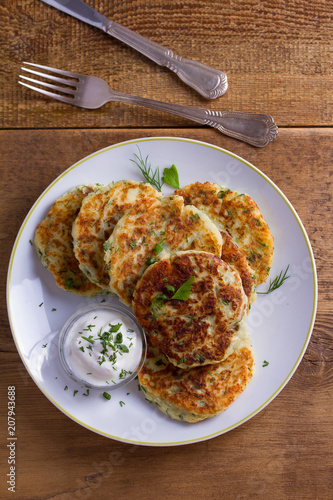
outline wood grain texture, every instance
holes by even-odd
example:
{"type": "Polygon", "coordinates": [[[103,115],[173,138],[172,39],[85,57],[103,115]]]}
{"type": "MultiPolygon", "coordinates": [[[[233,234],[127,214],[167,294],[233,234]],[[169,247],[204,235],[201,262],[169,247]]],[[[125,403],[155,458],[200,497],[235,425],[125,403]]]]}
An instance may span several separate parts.
{"type": "Polygon", "coordinates": [[[333,126],[332,66],[333,46],[332,0],[294,1],[274,0],[151,0],[105,1],[91,0],[87,3],[115,21],[171,49],[177,54],[223,69],[228,75],[229,89],[225,95],[216,101],[207,101],[182,82],[170,71],[157,65],[135,51],[97,29],[87,25],[37,0],[2,0],[0,8],[0,19],[3,84],[0,89],[0,123],[3,128],[105,127],[110,128],[129,127],[190,127],[192,123],[166,114],[134,106],[112,103],[99,110],[89,111],[54,102],[18,85],[17,80],[23,60],[102,77],[116,90],[161,100],[219,110],[228,109],[272,114],[279,126],[333,126]]]}
{"type": "MultiPolygon", "coordinates": [[[[208,129],[152,129],[141,128],[134,130],[85,129],[79,130],[0,130],[1,172],[1,186],[0,209],[2,214],[0,236],[1,280],[0,386],[2,431],[0,435],[0,452],[6,464],[6,395],[8,385],[15,385],[17,394],[17,498],[21,500],[56,500],[126,498],[138,500],[183,498],[187,500],[207,498],[215,500],[251,500],[256,498],[314,500],[330,500],[333,491],[332,420],[333,345],[333,318],[331,305],[333,296],[333,230],[331,221],[332,183],[333,129],[280,129],[278,138],[265,149],[257,149],[221,135],[216,131],[208,129]],[[96,435],[72,421],[53,406],[34,384],[19,358],[8,325],[5,301],[6,270],[15,237],[28,211],[36,199],[51,182],[68,167],[86,155],[117,142],[147,136],[179,136],[205,141],[227,149],[245,158],[270,177],[282,190],[296,209],[309,235],[316,259],[319,285],[319,302],[316,322],[309,346],[299,367],[289,383],[273,402],[247,423],[229,433],[205,442],[173,448],[150,448],[124,444],[96,435]]],[[[0,498],[12,498],[1,485],[0,498]]]]}

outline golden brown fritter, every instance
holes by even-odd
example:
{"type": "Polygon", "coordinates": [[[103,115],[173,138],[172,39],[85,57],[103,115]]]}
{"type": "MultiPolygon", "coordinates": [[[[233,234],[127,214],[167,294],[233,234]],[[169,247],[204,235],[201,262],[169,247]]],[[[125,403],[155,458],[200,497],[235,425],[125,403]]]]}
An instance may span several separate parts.
{"type": "Polygon", "coordinates": [[[171,418],[192,423],[215,416],[227,409],[230,405],[244,390],[254,374],[254,358],[249,336],[245,333],[239,346],[228,358],[217,364],[183,370],[169,363],[166,357],[157,349],[149,345],[145,364],[139,375],[139,383],[147,399],[156,405],[160,410],[171,418]]]}
{"type": "Polygon", "coordinates": [[[78,216],[73,225],[73,229],[74,249],[76,257],[80,264],[80,268],[89,279],[105,290],[109,290],[109,276],[105,269],[104,258],[104,243],[110,236],[119,219],[136,203],[148,198],[157,198],[163,196],[149,184],[128,180],[109,184],[99,189],[84,200],[78,216]]]}
{"type": "Polygon", "coordinates": [[[110,283],[110,289],[126,304],[131,306],[134,290],[138,281],[149,265],[161,259],[165,255],[176,251],[190,249],[207,251],[216,255],[220,255],[222,246],[222,240],[220,232],[207,216],[195,207],[189,206],[184,206],[183,198],[176,196],[171,196],[160,199],[156,199],[149,208],[137,206],[128,212],[117,224],[106,245],[105,261],[109,267],[110,283]]]}
{"type": "Polygon", "coordinates": [[[274,241],[268,226],[255,202],[248,195],[214,184],[208,182],[202,183],[197,182],[175,191],[175,194],[183,196],[186,204],[194,205],[208,215],[220,230],[229,233],[247,260],[256,277],[257,284],[265,282],[268,276],[273,260],[274,241]]]}
{"type": "Polygon", "coordinates": [[[249,266],[247,260],[244,255],[239,249],[235,243],[230,235],[226,232],[221,232],[223,242],[222,251],[222,259],[239,273],[245,293],[248,299],[250,307],[255,300],[256,296],[255,289],[256,285],[256,281],[252,271],[249,266]]]}
{"type": "Polygon", "coordinates": [[[148,267],[138,284],[134,294],[133,309],[136,317],[146,333],[151,343],[167,356],[169,361],[180,368],[186,369],[197,366],[220,362],[232,353],[239,343],[239,323],[246,314],[248,303],[239,274],[217,256],[206,252],[187,251],[175,253],[148,267]],[[193,281],[189,293],[178,300],[172,297],[189,279],[193,281]]]}
{"type": "Polygon", "coordinates": [[[53,204],[46,217],[39,225],[36,230],[34,238],[34,245],[42,263],[54,276],[58,286],[63,289],[79,295],[92,296],[101,292],[101,289],[92,283],[79,268],[79,264],[73,252],[72,225],[80,209],[82,202],[89,193],[93,192],[96,187],[92,186],[78,186],[67,193],[60,198],[53,204]]]}

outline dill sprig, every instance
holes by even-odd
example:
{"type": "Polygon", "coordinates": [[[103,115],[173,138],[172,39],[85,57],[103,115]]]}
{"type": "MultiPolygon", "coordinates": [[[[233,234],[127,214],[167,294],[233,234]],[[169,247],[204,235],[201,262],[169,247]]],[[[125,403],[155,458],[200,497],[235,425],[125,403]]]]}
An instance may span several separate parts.
{"type": "Polygon", "coordinates": [[[267,291],[263,292],[257,292],[257,294],[268,294],[272,292],[282,286],[282,285],[290,276],[291,275],[287,275],[289,268],[289,264],[284,272],[283,269],[279,274],[279,275],[275,277],[273,281],[270,281],[269,287],[267,291]]]}
{"type": "Polygon", "coordinates": [[[130,160],[138,166],[144,177],[148,183],[149,183],[159,191],[162,191],[163,182],[160,177],[160,172],[158,166],[154,171],[152,168],[150,163],[148,163],[148,154],[144,160],[140,150],[138,147],[139,155],[135,154],[136,160],[130,160]]]}

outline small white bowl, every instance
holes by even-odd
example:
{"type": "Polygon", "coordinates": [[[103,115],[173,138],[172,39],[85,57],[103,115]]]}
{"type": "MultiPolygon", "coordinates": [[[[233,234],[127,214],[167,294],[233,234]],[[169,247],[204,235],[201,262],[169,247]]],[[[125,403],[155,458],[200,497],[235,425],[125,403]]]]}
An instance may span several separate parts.
{"type": "Polygon", "coordinates": [[[78,310],[68,319],[60,331],[58,347],[60,360],[62,366],[65,372],[76,382],[89,388],[103,390],[111,391],[121,387],[132,381],[139,373],[144,363],[146,357],[147,347],[146,337],[144,331],[136,319],[131,309],[117,301],[117,302],[98,304],[93,304],[78,310]],[[94,383],[88,380],[80,374],[75,368],[75,363],[70,362],[71,347],[66,343],[70,334],[75,327],[75,323],[79,321],[85,316],[96,319],[96,312],[100,310],[110,312],[110,317],[113,315],[118,316],[120,322],[122,317],[126,318],[127,323],[131,324],[131,328],[134,332],[129,334],[137,336],[138,346],[137,361],[135,368],[131,367],[131,373],[124,378],[112,382],[112,379],[109,379],[109,383],[94,383]]]}

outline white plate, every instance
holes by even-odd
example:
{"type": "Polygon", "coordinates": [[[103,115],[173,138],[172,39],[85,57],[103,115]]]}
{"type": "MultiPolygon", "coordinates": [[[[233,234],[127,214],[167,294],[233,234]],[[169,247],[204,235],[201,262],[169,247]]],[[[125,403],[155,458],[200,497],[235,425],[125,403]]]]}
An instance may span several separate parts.
{"type": "MultiPolygon", "coordinates": [[[[75,421],[96,432],[119,441],[155,446],[178,445],[205,440],[229,431],[252,417],[268,404],[286,384],[296,369],[307,347],[314,323],[317,299],[317,288],[315,264],[309,240],[297,213],[283,194],[270,179],[249,163],[233,154],[215,146],[197,141],[178,138],[149,138],[130,141],[108,147],[91,155],[72,166],[56,179],[43,193],[29,212],[18,234],[10,260],[7,287],[7,303],[11,327],[18,351],[29,373],[40,389],[58,408],[75,421]],[[136,381],[113,392],[109,402],[98,392],[90,391],[89,396],[83,396],[85,390],[75,385],[61,370],[57,355],[56,344],[57,334],[65,321],[79,306],[102,299],[98,298],[79,298],[58,288],[51,274],[43,268],[29,240],[33,239],[35,229],[56,199],[76,185],[99,182],[103,184],[122,179],[143,180],[141,173],[131,160],[138,151],[138,145],[144,158],[147,154],[153,167],[159,166],[161,170],[174,164],[178,167],[181,187],[196,181],[217,183],[248,194],[256,201],[270,227],[275,239],[275,257],[270,276],[272,279],[289,265],[290,277],[281,288],[268,295],[259,295],[250,312],[248,319],[248,328],[252,336],[256,365],[256,373],[246,390],[240,396],[224,413],[196,424],[189,424],[171,420],[146,401],[136,381]]],[[[166,186],[163,190],[166,195],[173,191],[166,186]]],[[[259,286],[261,290],[267,289],[267,284],[259,286]]]]}

